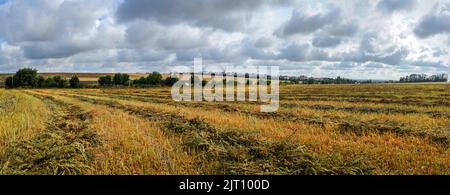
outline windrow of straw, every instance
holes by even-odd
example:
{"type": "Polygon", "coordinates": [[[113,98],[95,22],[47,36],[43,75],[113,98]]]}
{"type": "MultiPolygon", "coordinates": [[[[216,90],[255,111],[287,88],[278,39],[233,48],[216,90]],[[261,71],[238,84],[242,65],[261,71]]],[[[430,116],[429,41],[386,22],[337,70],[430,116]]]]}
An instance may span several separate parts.
{"type": "Polygon", "coordinates": [[[48,122],[46,130],[30,139],[16,142],[6,149],[5,156],[1,158],[0,174],[42,174],[46,175],[53,174],[57,175],[76,174],[82,174],[83,170],[90,169],[88,165],[93,156],[90,150],[100,143],[98,138],[94,131],[89,130],[88,126],[90,115],[82,110],[78,107],[69,105],[45,96],[40,96],[34,95],[47,103],[53,113],[53,117],[48,122]]]}
{"type": "Polygon", "coordinates": [[[304,146],[299,144],[293,143],[288,140],[273,142],[259,140],[256,135],[238,130],[230,129],[218,129],[201,119],[187,119],[182,116],[169,113],[159,112],[146,108],[135,107],[121,104],[116,101],[95,99],[82,96],[70,96],[79,100],[95,104],[108,106],[112,108],[124,110],[132,114],[140,116],[150,120],[161,122],[162,128],[168,136],[178,136],[182,138],[182,143],[181,147],[188,153],[192,155],[197,155],[198,161],[198,168],[201,174],[302,174],[369,174],[371,169],[363,163],[363,159],[357,159],[349,160],[337,155],[330,156],[326,158],[320,158],[304,146]]]}

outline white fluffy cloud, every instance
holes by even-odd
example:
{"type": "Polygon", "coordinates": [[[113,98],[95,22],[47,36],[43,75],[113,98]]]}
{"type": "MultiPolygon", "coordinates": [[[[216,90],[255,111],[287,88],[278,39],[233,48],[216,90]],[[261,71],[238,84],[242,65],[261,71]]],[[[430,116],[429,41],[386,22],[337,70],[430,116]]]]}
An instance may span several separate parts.
{"type": "Polygon", "coordinates": [[[350,0],[346,1],[284,0],[217,0],[213,1],[205,0],[154,0],[150,1],[134,0],[6,0],[0,7],[0,72],[11,72],[20,67],[35,67],[43,71],[114,71],[167,71],[174,65],[191,64],[194,57],[202,56],[208,64],[256,65],[279,65],[284,74],[304,74],[314,76],[344,76],[354,78],[395,79],[402,75],[416,72],[437,73],[450,73],[449,43],[450,37],[450,2],[446,0],[419,1],[415,0],[350,0]]]}

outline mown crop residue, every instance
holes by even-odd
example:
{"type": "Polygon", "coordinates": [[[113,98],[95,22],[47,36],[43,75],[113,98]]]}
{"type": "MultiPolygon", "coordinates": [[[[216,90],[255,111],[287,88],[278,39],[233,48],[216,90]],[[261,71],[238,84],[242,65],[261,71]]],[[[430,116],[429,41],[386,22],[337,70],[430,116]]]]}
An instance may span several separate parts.
{"type": "Polygon", "coordinates": [[[292,143],[288,141],[273,142],[258,140],[256,136],[250,133],[243,133],[237,130],[229,130],[225,131],[219,130],[200,119],[192,119],[188,120],[170,120],[165,123],[166,132],[180,135],[183,139],[183,147],[188,152],[199,155],[199,162],[208,162],[210,166],[202,167],[205,174],[294,174],[302,175],[359,174],[370,174],[370,169],[360,160],[348,161],[332,156],[322,159],[306,148],[299,144],[292,143]]]}
{"type": "Polygon", "coordinates": [[[13,111],[18,101],[16,96],[13,95],[8,93],[4,93],[0,99],[0,114],[13,111]]]}
{"type": "Polygon", "coordinates": [[[447,129],[434,129],[433,131],[427,130],[415,130],[405,127],[407,125],[393,121],[379,121],[375,120],[365,121],[354,121],[346,120],[348,121],[342,120],[338,125],[338,130],[342,132],[349,132],[354,133],[357,135],[363,135],[369,132],[375,131],[381,133],[387,133],[385,132],[393,133],[399,135],[411,135],[426,138],[435,143],[441,144],[445,146],[450,146],[450,131],[447,129]]]}
{"type": "MultiPolygon", "coordinates": [[[[168,105],[172,105],[198,107],[212,107],[227,112],[241,113],[247,115],[263,119],[277,119],[285,121],[303,123],[318,126],[323,128],[328,124],[333,124],[337,126],[337,130],[343,133],[353,133],[362,136],[369,132],[384,133],[392,133],[403,136],[416,136],[426,138],[432,142],[446,146],[450,145],[450,131],[446,128],[429,130],[431,129],[418,129],[414,127],[410,127],[406,124],[393,121],[380,121],[378,120],[364,121],[353,118],[345,118],[334,116],[313,117],[311,116],[300,116],[290,113],[285,112],[271,113],[264,113],[238,109],[229,105],[214,105],[196,104],[190,105],[184,104],[178,103],[164,103],[168,105]]],[[[327,110],[341,110],[366,113],[393,113],[412,114],[423,113],[431,115],[436,118],[448,118],[449,114],[440,111],[430,112],[422,112],[410,110],[391,108],[371,108],[359,107],[361,108],[347,107],[340,108],[329,105],[314,105],[306,107],[309,108],[327,110]]],[[[68,95],[71,97],[84,101],[96,104],[106,105],[113,108],[125,110],[133,114],[144,116],[148,119],[154,118],[156,119],[165,117],[159,114],[146,114],[152,112],[141,108],[137,109],[128,107],[120,104],[116,101],[112,100],[101,100],[88,98],[84,96],[74,95],[68,95]]],[[[286,104],[290,107],[299,106],[296,104],[286,104]]],[[[166,115],[172,118],[177,118],[168,113],[167,112],[166,115]]]]}
{"type": "Polygon", "coordinates": [[[187,119],[182,116],[164,112],[160,112],[146,108],[123,105],[116,101],[94,99],[82,96],[73,95],[70,96],[79,100],[95,104],[104,105],[116,109],[120,109],[153,121],[162,122],[162,127],[168,136],[181,136],[182,140],[181,146],[184,150],[192,155],[198,155],[198,166],[200,174],[233,174],[237,175],[244,174],[274,174],[278,175],[287,174],[300,174],[321,175],[325,174],[329,175],[334,174],[369,174],[371,169],[364,164],[362,159],[352,160],[344,159],[337,155],[330,156],[326,158],[320,158],[300,144],[295,144],[288,141],[272,142],[260,140],[253,133],[243,133],[242,131],[234,129],[224,130],[219,129],[199,118],[187,119]]]}
{"type": "Polygon", "coordinates": [[[35,96],[41,99],[49,105],[54,113],[53,117],[48,123],[47,129],[40,134],[28,140],[13,143],[6,151],[4,159],[1,163],[0,174],[14,174],[65,175],[82,174],[83,170],[90,169],[89,164],[93,157],[91,149],[100,143],[98,136],[93,131],[88,129],[88,123],[90,118],[90,114],[85,112],[78,107],[69,105],[46,96],[35,96]]]}

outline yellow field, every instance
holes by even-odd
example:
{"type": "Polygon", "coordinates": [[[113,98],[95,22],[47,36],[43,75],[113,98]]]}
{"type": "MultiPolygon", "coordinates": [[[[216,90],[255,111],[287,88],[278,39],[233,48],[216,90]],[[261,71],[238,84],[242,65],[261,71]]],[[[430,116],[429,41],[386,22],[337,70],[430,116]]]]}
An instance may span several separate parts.
{"type": "Polygon", "coordinates": [[[450,84],[418,84],[414,85],[390,84],[369,85],[291,85],[281,86],[280,109],[277,113],[260,113],[260,104],[252,102],[176,102],[171,99],[170,88],[131,89],[87,89],[17,90],[0,90],[0,173],[5,174],[209,174],[429,174],[450,174],[450,84]]]}

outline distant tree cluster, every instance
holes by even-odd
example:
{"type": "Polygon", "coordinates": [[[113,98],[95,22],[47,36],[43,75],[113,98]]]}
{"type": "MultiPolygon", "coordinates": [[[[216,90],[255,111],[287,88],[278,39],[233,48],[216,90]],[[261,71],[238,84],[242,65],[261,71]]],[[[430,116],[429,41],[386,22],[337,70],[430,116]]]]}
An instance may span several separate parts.
{"type": "Polygon", "coordinates": [[[123,74],[119,73],[114,75],[113,80],[114,85],[129,85],[130,77],[128,74],[123,74]]]}
{"type": "Polygon", "coordinates": [[[312,77],[307,79],[303,81],[303,84],[353,84],[358,83],[358,81],[350,79],[343,78],[339,76],[336,78],[312,78],[312,77]]]}
{"type": "MultiPolygon", "coordinates": [[[[257,75],[254,79],[254,81],[253,81],[250,79],[248,74],[245,74],[244,79],[245,77],[245,85],[252,85],[254,84],[259,85],[259,84],[264,82],[268,85],[270,85],[272,82],[271,78],[269,75],[267,78],[263,79],[264,78],[258,78],[261,76],[257,75]]],[[[193,85],[197,82],[200,83],[201,83],[202,86],[205,86],[210,82],[212,81],[208,80],[204,80],[206,79],[201,80],[197,75],[196,77],[194,73],[191,73],[190,84],[193,85]]],[[[223,79],[222,82],[223,85],[230,85],[234,84],[236,86],[241,83],[238,82],[240,81],[235,80],[231,80],[223,79]]],[[[236,78],[240,77],[235,72],[234,77],[236,78]]],[[[227,78],[227,76],[224,72],[223,74],[223,78],[227,78]]],[[[216,76],[216,74],[212,74],[212,76],[216,76]]],[[[216,82],[217,85],[217,81],[213,81],[216,82]]],[[[218,81],[219,83],[221,82],[219,81],[218,81]]]]}
{"type": "Polygon", "coordinates": [[[448,75],[446,74],[440,74],[436,75],[428,76],[425,74],[412,74],[410,75],[405,77],[401,77],[400,80],[401,83],[406,83],[425,82],[447,82],[448,80],[448,75]]]}
{"type": "Polygon", "coordinates": [[[301,76],[280,76],[280,80],[283,81],[285,81],[285,83],[296,84],[301,84],[299,83],[306,84],[352,84],[359,83],[358,81],[350,79],[344,78],[343,78],[339,76],[336,78],[320,78],[308,77],[303,75],[301,76]]]}
{"type": "Polygon", "coordinates": [[[98,82],[100,86],[111,86],[113,85],[113,81],[111,76],[109,75],[105,75],[107,76],[103,76],[99,77],[98,82]]]}
{"type": "Polygon", "coordinates": [[[179,78],[169,77],[163,80],[163,76],[159,73],[157,72],[153,72],[146,77],[142,77],[138,79],[134,80],[131,80],[129,75],[127,74],[121,74],[119,73],[114,75],[114,77],[108,76],[110,75],[103,76],[99,78],[98,82],[100,86],[135,86],[139,87],[152,86],[171,86],[177,82],[179,78]]]}
{"type": "Polygon", "coordinates": [[[39,75],[37,69],[25,68],[17,71],[13,76],[9,77],[5,80],[5,87],[8,88],[68,88],[66,87],[75,88],[80,88],[81,84],[79,78],[76,76],[74,76],[68,81],[64,78],[60,76],[57,76],[45,78],[43,76],[39,75]]]}
{"type": "Polygon", "coordinates": [[[98,82],[100,86],[114,86],[112,85],[119,86],[125,86],[130,84],[130,76],[127,74],[116,73],[113,77],[109,75],[99,77],[98,82]]]}
{"type": "Polygon", "coordinates": [[[163,78],[161,74],[157,72],[153,72],[146,77],[142,77],[134,81],[133,84],[140,86],[159,86],[164,84],[163,82],[163,78]]]}

